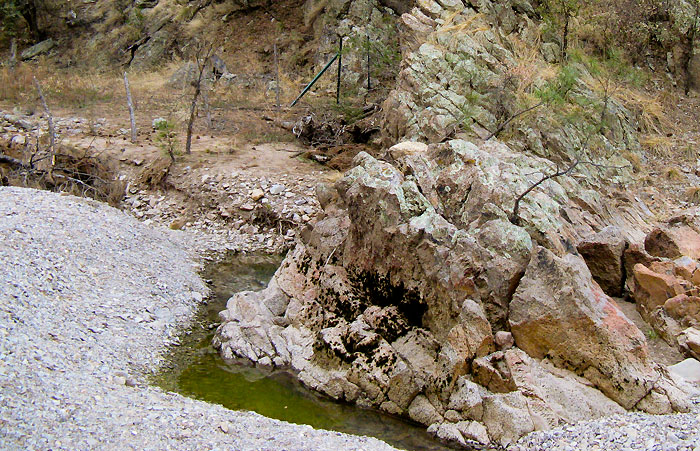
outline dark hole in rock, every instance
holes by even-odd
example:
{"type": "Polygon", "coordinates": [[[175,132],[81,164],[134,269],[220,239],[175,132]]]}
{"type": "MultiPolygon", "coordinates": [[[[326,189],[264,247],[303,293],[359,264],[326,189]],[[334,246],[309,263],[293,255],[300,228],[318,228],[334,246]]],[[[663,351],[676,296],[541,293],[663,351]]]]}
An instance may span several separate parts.
{"type": "Polygon", "coordinates": [[[356,276],[355,284],[363,290],[362,296],[365,304],[383,307],[395,306],[401,314],[405,317],[406,321],[410,327],[417,328],[422,327],[423,323],[423,316],[427,310],[427,306],[417,291],[412,289],[406,289],[403,283],[396,285],[391,284],[389,278],[375,273],[367,272],[363,272],[356,276]]]}

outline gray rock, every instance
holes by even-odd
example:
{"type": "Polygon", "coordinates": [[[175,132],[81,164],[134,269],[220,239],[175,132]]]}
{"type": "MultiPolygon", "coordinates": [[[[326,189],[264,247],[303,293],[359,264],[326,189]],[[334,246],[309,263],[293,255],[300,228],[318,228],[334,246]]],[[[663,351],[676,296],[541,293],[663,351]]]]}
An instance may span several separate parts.
{"type": "Polygon", "coordinates": [[[693,358],[688,358],[676,364],[672,365],[668,367],[669,371],[683,378],[688,381],[696,383],[700,383],[700,361],[693,358]]]}
{"type": "Polygon", "coordinates": [[[284,193],[286,191],[286,187],[284,185],[280,184],[274,184],[269,190],[270,194],[277,195],[284,193]]]}
{"type": "Polygon", "coordinates": [[[36,44],[28,48],[21,52],[20,56],[23,61],[29,60],[47,52],[53,48],[56,44],[53,39],[47,39],[36,44]]]}
{"type": "Polygon", "coordinates": [[[435,423],[439,423],[443,421],[442,417],[431,403],[425,395],[417,395],[408,408],[408,414],[411,419],[427,426],[435,423]]]}

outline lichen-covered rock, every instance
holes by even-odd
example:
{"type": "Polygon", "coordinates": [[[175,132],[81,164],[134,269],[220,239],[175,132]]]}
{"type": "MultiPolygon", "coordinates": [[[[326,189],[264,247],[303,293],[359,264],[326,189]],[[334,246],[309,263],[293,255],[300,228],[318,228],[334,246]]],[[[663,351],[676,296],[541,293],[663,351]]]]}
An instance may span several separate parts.
{"type": "MultiPolygon", "coordinates": [[[[384,102],[382,123],[383,143],[387,147],[405,140],[437,143],[464,134],[479,138],[489,136],[517,114],[517,119],[509,122],[505,132],[497,135],[516,148],[560,162],[580,158],[578,151],[583,147],[598,148],[587,156],[594,160],[608,161],[610,165],[627,166],[628,162],[620,156],[623,152],[639,149],[634,117],[615,96],[604,98],[584,82],[578,82],[570,94],[572,108],[579,101],[596,107],[583,109],[577,125],[563,123],[560,119],[570,113],[551,104],[536,110],[530,115],[518,115],[536,102],[527,103],[515,93],[527,82],[542,88],[548,81],[544,78],[522,80],[512,69],[522,65],[522,52],[540,59],[535,63],[544,68],[559,58],[559,45],[547,42],[541,47],[541,24],[531,2],[518,0],[461,2],[463,1],[418,1],[418,6],[401,17],[405,30],[402,36],[404,43],[402,64],[395,87],[384,102]],[[604,106],[610,119],[608,128],[604,133],[586,134],[579,123],[598,124],[599,116],[590,113],[604,106]],[[586,146],[589,141],[596,141],[596,146],[586,146]]],[[[630,170],[609,174],[616,179],[627,180],[631,175],[630,170]]],[[[581,166],[578,171],[600,177],[600,173],[581,166]]],[[[586,67],[580,65],[581,79],[585,78],[586,67]]]]}
{"type": "Polygon", "coordinates": [[[214,342],[225,357],[240,356],[260,364],[291,368],[305,385],[335,398],[418,420],[443,439],[459,443],[471,441],[509,443],[527,432],[622,411],[618,403],[631,408],[651,390],[647,404],[654,409],[680,407],[673,394],[664,398],[650,387],[660,376],[648,358],[644,337],[620,312],[594,281],[573,244],[618,218],[603,207],[599,197],[587,193],[572,177],[550,180],[522,200],[519,226],[507,219],[516,197],[530,186],[548,162],[520,154],[495,141],[478,146],[459,139],[429,146],[406,145],[389,163],[360,152],[343,178],[318,190],[323,199],[324,213],[302,233],[295,249],[289,253],[268,287],[258,294],[242,293],[232,297],[214,342]],[[485,425],[484,431],[469,422],[485,425]]]}
{"type": "Polygon", "coordinates": [[[49,51],[54,47],[55,47],[56,43],[53,39],[46,39],[24,50],[20,55],[21,58],[24,62],[49,51]]]}

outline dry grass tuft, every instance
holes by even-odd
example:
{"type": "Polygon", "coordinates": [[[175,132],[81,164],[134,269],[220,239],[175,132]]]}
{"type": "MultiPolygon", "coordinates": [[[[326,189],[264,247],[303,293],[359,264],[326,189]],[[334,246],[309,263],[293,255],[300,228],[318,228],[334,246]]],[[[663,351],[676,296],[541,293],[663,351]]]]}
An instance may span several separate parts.
{"type": "Polygon", "coordinates": [[[632,168],[635,173],[638,173],[642,171],[642,162],[641,158],[637,153],[629,152],[624,152],[623,156],[626,160],[630,162],[632,168]]]}
{"type": "Polygon", "coordinates": [[[695,187],[691,187],[686,190],[686,201],[692,204],[700,204],[700,186],[693,186],[695,187]]]}
{"type": "Polygon", "coordinates": [[[652,134],[654,135],[644,135],[639,138],[639,141],[643,148],[649,152],[653,156],[657,158],[664,158],[670,156],[673,149],[674,142],[673,139],[664,135],[652,134]]]}
{"type": "MultiPolygon", "coordinates": [[[[476,14],[468,18],[463,22],[454,25],[450,25],[457,15],[457,12],[455,12],[446,20],[444,25],[438,30],[438,33],[443,33],[454,32],[455,34],[462,33],[474,33],[476,29],[472,29],[471,27],[473,23],[483,18],[483,14],[476,14]]],[[[478,29],[482,28],[480,25],[478,29]]]]}
{"type": "Polygon", "coordinates": [[[633,89],[626,87],[620,87],[616,93],[616,97],[620,99],[626,107],[632,111],[636,116],[643,133],[667,134],[675,132],[677,128],[675,123],[669,118],[665,111],[664,98],[660,95],[650,95],[639,90],[633,89]]]}
{"type": "Polygon", "coordinates": [[[665,178],[671,181],[681,181],[685,180],[685,177],[679,168],[675,166],[668,166],[663,170],[663,174],[665,178]]]}

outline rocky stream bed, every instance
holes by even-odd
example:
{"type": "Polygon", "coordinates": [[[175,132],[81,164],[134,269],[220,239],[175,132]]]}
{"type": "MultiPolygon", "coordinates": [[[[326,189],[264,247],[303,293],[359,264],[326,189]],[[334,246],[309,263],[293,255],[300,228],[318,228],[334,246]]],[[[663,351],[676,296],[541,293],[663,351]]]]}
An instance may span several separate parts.
{"type": "Polygon", "coordinates": [[[3,449],[259,449],[271,450],[338,449],[393,449],[379,440],[354,436],[275,421],[250,412],[237,412],[148,386],[146,379],[162,360],[165,348],[191,320],[198,305],[205,299],[208,290],[197,274],[196,257],[191,244],[198,241],[188,234],[145,226],[128,215],[94,201],[27,189],[1,187],[0,192],[0,350],[0,442],[3,449]]]}

